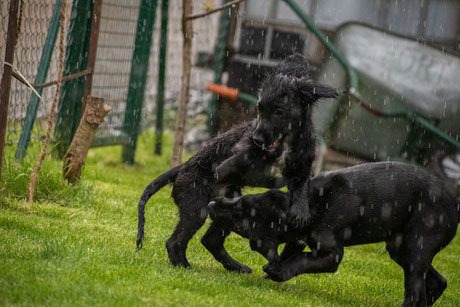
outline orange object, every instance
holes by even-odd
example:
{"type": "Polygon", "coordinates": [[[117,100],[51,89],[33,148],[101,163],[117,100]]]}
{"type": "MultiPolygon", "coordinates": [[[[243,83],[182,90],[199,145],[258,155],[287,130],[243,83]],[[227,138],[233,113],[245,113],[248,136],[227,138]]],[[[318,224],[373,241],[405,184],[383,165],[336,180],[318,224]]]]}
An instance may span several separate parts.
{"type": "Polygon", "coordinates": [[[231,88],[225,86],[219,85],[209,82],[206,87],[207,90],[212,92],[223,97],[225,97],[231,99],[235,101],[238,100],[239,89],[231,88]]]}

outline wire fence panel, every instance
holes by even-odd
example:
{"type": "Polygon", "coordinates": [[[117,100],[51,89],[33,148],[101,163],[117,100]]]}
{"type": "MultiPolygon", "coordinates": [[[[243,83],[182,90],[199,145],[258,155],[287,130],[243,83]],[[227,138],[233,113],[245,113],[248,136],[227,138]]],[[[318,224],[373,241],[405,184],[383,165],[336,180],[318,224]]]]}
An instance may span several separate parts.
{"type": "MultiPolygon", "coordinates": [[[[190,85],[189,119],[199,117],[205,109],[210,98],[211,94],[205,90],[207,82],[212,82],[214,78],[213,67],[203,67],[203,65],[198,65],[200,54],[213,54],[218,32],[219,18],[220,14],[218,13],[206,17],[194,20],[193,24],[192,67],[190,85]]],[[[182,16],[182,1],[173,1],[169,0],[169,13],[166,66],[165,103],[165,125],[170,128],[174,127],[176,110],[177,110],[181,87],[182,63],[182,48],[183,40],[181,20],[182,16]]],[[[156,119],[155,115],[157,88],[160,44],[160,7],[158,7],[153,40],[147,86],[143,113],[143,128],[152,126],[152,122],[156,119]]],[[[203,1],[199,0],[193,0],[193,8],[194,12],[203,12],[203,1]]],[[[222,4],[222,1],[214,1],[215,6],[222,4]]],[[[188,124],[195,124],[196,120],[190,120],[188,124]]]]}
{"type": "Polygon", "coordinates": [[[95,69],[93,80],[92,95],[98,97],[104,98],[106,103],[113,108],[106,118],[104,123],[98,130],[98,136],[119,136],[122,132],[124,116],[126,105],[130,74],[131,66],[131,59],[133,54],[140,0],[129,1],[121,0],[109,0],[103,1],[101,23],[95,69]]]}
{"type": "MultiPolygon", "coordinates": [[[[121,136],[124,120],[136,29],[140,0],[104,0],[102,6],[102,14],[96,62],[93,80],[92,95],[103,98],[113,108],[98,131],[97,136],[121,136]]],[[[33,84],[36,78],[54,7],[56,1],[44,0],[28,0],[23,2],[18,40],[15,50],[15,61],[13,65],[33,84]]],[[[207,82],[213,81],[214,75],[211,66],[196,65],[202,53],[212,55],[218,33],[219,13],[193,21],[194,33],[192,57],[194,65],[192,69],[189,116],[193,117],[203,113],[211,96],[205,89],[207,82]]],[[[173,127],[180,93],[182,69],[182,27],[181,23],[182,13],[181,1],[169,1],[166,68],[165,103],[165,121],[167,127],[173,127]]],[[[156,119],[155,115],[159,62],[161,9],[158,4],[152,42],[142,114],[142,130],[152,126],[156,119]]],[[[28,87],[13,78],[8,116],[7,137],[6,142],[9,146],[17,144],[33,93],[28,87]]],[[[43,88],[30,143],[36,143],[44,133],[44,122],[50,112],[55,86],[43,88]]],[[[4,59],[8,19],[9,1],[0,1],[0,57],[4,59]]],[[[58,41],[55,42],[45,83],[57,80],[58,58],[58,41]]],[[[203,12],[203,0],[194,0],[194,12],[203,12]]],[[[68,16],[70,16],[73,1],[68,0],[68,16]]],[[[0,75],[3,75],[3,65],[0,65],[0,75]]],[[[223,1],[214,1],[217,7],[223,1]]]]}
{"type": "MultiPolygon", "coordinates": [[[[54,1],[44,0],[29,0],[23,2],[19,19],[18,36],[15,52],[15,57],[13,65],[21,72],[30,83],[34,83],[47,34],[48,29],[53,10],[54,1]]],[[[9,145],[15,144],[18,140],[29,103],[33,93],[29,88],[13,77],[11,85],[10,104],[8,111],[8,121],[6,139],[6,144],[9,145]]],[[[41,96],[42,98],[38,110],[37,119],[34,131],[32,135],[32,141],[36,141],[42,132],[42,119],[46,117],[50,110],[54,94],[55,86],[43,89],[41,96]]],[[[0,1],[0,55],[2,60],[4,59],[7,30],[9,1],[0,1]]],[[[52,81],[57,79],[58,59],[58,49],[56,43],[50,64],[47,76],[46,81],[52,81]]],[[[3,65],[0,66],[0,75],[3,75],[3,65]]]]}

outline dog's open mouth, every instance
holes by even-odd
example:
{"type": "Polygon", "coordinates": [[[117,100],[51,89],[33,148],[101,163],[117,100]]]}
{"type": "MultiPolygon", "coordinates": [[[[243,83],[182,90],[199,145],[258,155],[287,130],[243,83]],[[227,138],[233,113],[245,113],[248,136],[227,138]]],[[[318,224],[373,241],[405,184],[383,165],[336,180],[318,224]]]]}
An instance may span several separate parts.
{"type": "Polygon", "coordinates": [[[269,151],[273,150],[277,148],[281,142],[282,138],[281,134],[271,145],[269,145],[268,149],[269,151]]]}

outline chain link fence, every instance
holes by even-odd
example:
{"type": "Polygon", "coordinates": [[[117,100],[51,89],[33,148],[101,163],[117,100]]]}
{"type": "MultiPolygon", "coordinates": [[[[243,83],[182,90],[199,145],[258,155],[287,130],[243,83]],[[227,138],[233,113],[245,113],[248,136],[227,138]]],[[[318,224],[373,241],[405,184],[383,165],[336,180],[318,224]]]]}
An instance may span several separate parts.
{"type": "MultiPolygon", "coordinates": [[[[106,103],[112,106],[112,110],[106,118],[106,122],[98,130],[99,136],[117,136],[121,134],[125,112],[138,15],[141,0],[126,1],[122,0],[104,0],[102,6],[102,14],[97,55],[93,80],[92,95],[104,98],[106,103]]],[[[46,39],[55,1],[45,0],[28,0],[22,2],[21,22],[15,52],[15,60],[13,64],[33,85],[46,39]]],[[[180,93],[182,66],[182,33],[181,24],[182,12],[181,1],[169,1],[168,44],[166,62],[166,95],[165,113],[166,125],[171,127],[174,122],[174,116],[180,93]]],[[[160,25],[160,0],[158,0],[145,95],[142,113],[142,129],[152,126],[155,119],[155,112],[158,76],[160,25]]],[[[25,85],[13,78],[11,86],[10,107],[9,105],[6,145],[15,145],[19,137],[33,92],[25,85]]],[[[199,53],[213,53],[218,30],[219,14],[193,21],[194,31],[193,52],[192,57],[195,63],[199,53]]],[[[205,108],[210,96],[205,90],[206,83],[213,80],[213,71],[208,68],[201,68],[194,66],[192,72],[190,116],[200,114],[205,108]]],[[[44,121],[49,113],[54,93],[55,87],[51,86],[43,89],[30,142],[35,144],[44,133],[44,121]]],[[[4,59],[8,17],[9,1],[1,1],[0,6],[0,57],[4,59]]],[[[46,82],[57,80],[58,54],[58,43],[56,42],[51,59],[46,82]]],[[[194,0],[194,11],[202,11],[202,1],[194,0]]],[[[68,13],[70,17],[73,1],[68,0],[68,13]]],[[[216,6],[222,1],[214,1],[216,6]]],[[[1,65],[0,75],[4,73],[1,65]]]]}
{"type": "MultiPolygon", "coordinates": [[[[30,0],[22,2],[20,11],[18,31],[18,37],[15,49],[15,57],[13,65],[21,72],[30,83],[34,83],[43,48],[46,39],[49,24],[52,14],[54,3],[48,0],[30,0]]],[[[30,88],[29,88],[13,77],[11,85],[10,102],[8,113],[8,121],[6,139],[6,145],[13,145],[18,141],[28,106],[33,94],[30,88]]],[[[48,87],[43,89],[41,102],[38,111],[36,124],[34,130],[34,142],[43,131],[42,119],[46,117],[50,110],[55,88],[56,87],[48,87]]],[[[9,1],[2,1],[0,4],[0,52],[1,60],[3,61],[5,54],[6,37],[7,33],[9,1]]],[[[47,81],[57,80],[58,58],[58,48],[56,44],[48,72],[47,81]]],[[[0,66],[0,75],[3,75],[3,70],[4,64],[0,66]]]]}

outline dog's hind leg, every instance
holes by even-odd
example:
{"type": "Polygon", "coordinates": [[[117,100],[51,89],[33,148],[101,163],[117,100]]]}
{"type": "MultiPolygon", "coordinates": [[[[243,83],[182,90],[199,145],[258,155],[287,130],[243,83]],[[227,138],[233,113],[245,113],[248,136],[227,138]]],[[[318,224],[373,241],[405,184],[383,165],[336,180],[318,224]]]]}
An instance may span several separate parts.
{"type": "Polygon", "coordinates": [[[223,265],[226,270],[233,271],[243,273],[251,273],[252,269],[245,265],[238,262],[232,258],[230,256],[227,252],[224,247],[224,242],[226,238],[231,232],[224,230],[213,222],[212,222],[209,228],[206,233],[203,237],[201,241],[202,243],[214,257],[218,261],[223,265]]]}
{"type": "Polygon", "coordinates": [[[416,244],[411,231],[406,231],[403,236],[399,235],[392,240],[387,242],[386,248],[392,260],[393,260],[403,268],[404,272],[404,300],[402,306],[427,306],[426,293],[426,282],[425,278],[428,266],[430,265],[424,265],[427,261],[421,261],[421,255],[417,255],[417,248],[414,248],[416,244]]]}
{"type": "Polygon", "coordinates": [[[427,302],[429,306],[433,305],[436,301],[441,295],[447,287],[447,283],[446,279],[442,276],[431,266],[427,273],[426,278],[426,290],[427,302]]]}
{"type": "Polygon", "coordinates": [[[193,207],[196,210],[192,210],[192,204],[190,202],[188,210],[180,211],[179,221],[173,233],[166,243],[169,258],[171,263],[176,266],[181,266],[190,270],[191,267],[186,257],[186,251],[188,243],[195,234],[203,225],[207,217],[207,210],[205,206],[200,206],[195,203],[194,202],[193,207]]]}

